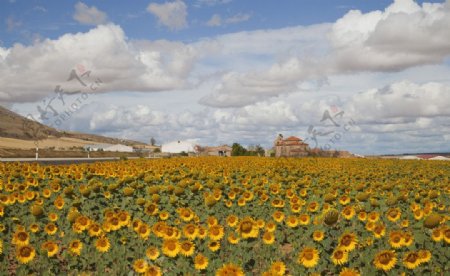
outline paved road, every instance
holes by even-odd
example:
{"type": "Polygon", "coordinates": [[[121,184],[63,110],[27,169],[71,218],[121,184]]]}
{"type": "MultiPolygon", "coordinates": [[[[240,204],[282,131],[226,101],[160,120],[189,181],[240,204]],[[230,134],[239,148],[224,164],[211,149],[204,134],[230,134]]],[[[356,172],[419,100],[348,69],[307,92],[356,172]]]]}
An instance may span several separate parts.
{"type": "MultiPolygon", "coordinates": [[[[98,158],[40,158],[37,160],[34,158],[0,158],[0,162],[35,162],[45,164],[63,164],[84,163],[89,163],[107,161],[113,161],[121,159],[118,157],[100,157],[98,158]]],[[[129,159],[132,159],[137,157],[129,157],[129,159]]]]}

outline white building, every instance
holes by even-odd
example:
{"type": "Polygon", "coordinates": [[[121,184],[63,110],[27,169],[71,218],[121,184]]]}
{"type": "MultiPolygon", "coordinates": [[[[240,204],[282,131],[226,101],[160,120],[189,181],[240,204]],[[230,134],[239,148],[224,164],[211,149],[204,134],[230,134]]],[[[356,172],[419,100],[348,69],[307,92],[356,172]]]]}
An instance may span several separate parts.
{"type": "Polygon", "coordinates": [[[183,152],[187,153],[191,152],[195,152],[195,144],[191,142],[185,141],[174,141],[172,142],[166,143],[161,146],[161,152],[166,153],[179,153],[183,152]]]}
{"type": "Polygon", "coordinates": [[[122,152],[133,152],[133,148],[132,147],[121,144],[114,144],[116,145],[110,144],[93,144],[89,145],[85,145],[84,148],[85,150],[94,151],[103,151],[122,152]]]}

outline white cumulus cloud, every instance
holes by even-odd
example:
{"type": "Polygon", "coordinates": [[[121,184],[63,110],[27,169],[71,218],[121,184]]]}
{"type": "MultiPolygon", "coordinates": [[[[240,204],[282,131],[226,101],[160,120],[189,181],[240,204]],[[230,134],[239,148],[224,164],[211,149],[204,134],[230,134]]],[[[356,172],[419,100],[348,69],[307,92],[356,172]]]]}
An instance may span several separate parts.
{"type": "Polygon", "coordinates": [[[187,6],[182,0],[177,0],[173,2],[166,2],[162,4],[152,3],[147,6],[147,11],[151,13],[158,18],[158,23],[167,27],[172,30],[179,30],[187,27],[188,23],[187,22],[187,6]]]}
{"type": "Polygon", "coordinates": [[[127,39],[122,29],[116,25],[111,24],[107,25],[100,25],[86,33],[66,34],[54,40],[47,39],[29,46],[17,44],[7,49],[0,48],[0,101],[11,102],[35,101],[49,95],[54,95],[55,86],[60,85],[66,92],[80,90],[91,93],[120,91],[161,91],[181,88],[187,85],[187,78],[195,61],[197,53],[193,47],[179,42],[160,41],[132,42],[127,39]],[[95,91],[83,86],[76,80],[66,81],[69,77],[71,69],[83,68],[87,71],[91,71],[91,75],[83,77],[85,83],[93,83],[98,77],[102,82],[95,91]]]}
{"type": "Polygon", "coordinates": [[[82,24],[89,25],[97,25],[107,23],[108,19],[106,13],[99,10],[94,6],[90,7],[85,4],[82,2],[78,2],[75,6],[75,12],[73,16],[74,19],[78,22],[82,24]]]}

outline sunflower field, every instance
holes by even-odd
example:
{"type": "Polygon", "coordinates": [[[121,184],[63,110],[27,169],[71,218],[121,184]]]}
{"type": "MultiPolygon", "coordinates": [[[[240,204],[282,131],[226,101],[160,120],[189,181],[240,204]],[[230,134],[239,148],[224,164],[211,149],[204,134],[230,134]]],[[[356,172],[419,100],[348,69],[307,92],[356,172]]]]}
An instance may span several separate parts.
{"type": "Polygon", "coordinates": [[[145,159],[70,165],[41,165],[34,163],[0,163],[0,275],[306,275],[450,275],[450,163],[445,161],[311,158],[294,159],[251,157],[203,157],[150,160],[145,159]]]}

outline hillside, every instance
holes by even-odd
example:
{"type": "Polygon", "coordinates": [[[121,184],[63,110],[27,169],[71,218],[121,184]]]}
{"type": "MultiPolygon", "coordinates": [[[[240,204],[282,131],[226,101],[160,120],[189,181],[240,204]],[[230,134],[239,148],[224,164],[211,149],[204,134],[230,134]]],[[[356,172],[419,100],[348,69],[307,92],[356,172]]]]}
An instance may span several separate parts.
{"type": "Polygon", "coordinates": [[[75,144],[71,146],[78,146],[81,144],[100,143],[134,145],[143,145],[144,143],[131,140],[125,140],[97,135],[76,132],[60,131],[24,117],[1,106],[0,107],[0,147],[4,147],[8,144],[21,143],[25,145],[35,140],[35,139],[55,142],[55,148],[58,142],[70,147],[70,140],[75,144]]]}

